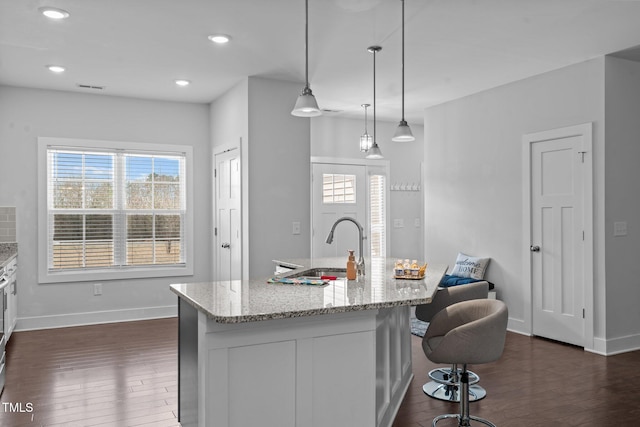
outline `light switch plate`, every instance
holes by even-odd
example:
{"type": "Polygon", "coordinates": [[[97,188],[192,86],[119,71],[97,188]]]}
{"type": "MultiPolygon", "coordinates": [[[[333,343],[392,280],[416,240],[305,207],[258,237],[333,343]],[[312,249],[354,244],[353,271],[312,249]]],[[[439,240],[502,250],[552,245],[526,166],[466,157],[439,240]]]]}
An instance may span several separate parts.
{"type": "Polygon", "coordinates": [[[626,236],[627,234],[627,222],[625,221],[621,221],[619,222],[614,222],[614,236],[626,236]]]}
{"type": "Polygon", "coordinates": [[[403,228],[404,226],[404,220],[402,219],[394,219],[393,224],[394,228],[403,228]]]}
{"type": "Polygon", "coordinates": [[[295,235],[299,235],[301,232],[301,223],[297,221],[294,221],[292,224],[292,234],[295,235]]]}

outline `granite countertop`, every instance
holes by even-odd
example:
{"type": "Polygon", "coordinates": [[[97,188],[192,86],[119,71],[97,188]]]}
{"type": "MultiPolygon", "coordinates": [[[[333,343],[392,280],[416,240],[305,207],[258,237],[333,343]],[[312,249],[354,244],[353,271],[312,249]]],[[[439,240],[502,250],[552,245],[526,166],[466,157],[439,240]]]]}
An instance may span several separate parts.
{"type": "Polygon", "coordinates": [[[17,250],[18,248],[17,243],[0,243],[0,268],[5,267],[13,257],[17,256],[17,250]]]}
{"type": "MultiPolygon", "coordinates": [[[[220,323],[236,323],[307,316],[429,303],[447,269],[446,265],[428,265],[425,278],[418,280],[394,279],[393,272],[395,258],[374,258],[366,260],[366,276],[356,281],[339,279],[322,286],[267,283],[268,278],[191,283],[173,284],[169,288],[186,302],[203,312],[211,319],[220,323]]],[[[322,258],[313,260],[309,259],[281,260],[287,264],[304,266],[277,277],[287,277],[311,268],[345,267],[346,260],[341,258],[322,258]]]]}

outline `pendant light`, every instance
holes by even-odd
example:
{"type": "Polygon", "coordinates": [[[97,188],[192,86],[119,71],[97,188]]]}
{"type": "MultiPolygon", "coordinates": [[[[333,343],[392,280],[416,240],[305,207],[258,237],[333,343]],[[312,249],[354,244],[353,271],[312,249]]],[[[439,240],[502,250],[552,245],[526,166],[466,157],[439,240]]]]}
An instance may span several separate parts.
{"type": "Polygon", "coordinates": [[[373,56],[373,143],[370,149],[369,149],[365,158],[370,159],[382,159],[383,156],[379,147],[376,140],[376,81],[375,74],[376,68],[375,63],[376,53],[380,51],[383,48],[379,46],[372,46],[367,49],[373,56]]]}
{"type": "Polygon", "coordinates": [[[364,133],[360,137],[360,152],[367,152],[371,149],[373,142],[372,136],[368,134],[367,127],[367,109],[371,104],[361,104],[365,111],[365,124],[364,133]]]}
{"type": "Polygon", "coordinates": [[[405,91],[404,86],[404,51],[405,43],[404,39],[405,31],[404,27],[405,23],[404,14],[405,16],[404,7],[404,0],[401,0],[402,6],[402,117],[400,122],[392,139],[392,141],[399,142],[410,142],[415,140],[415,139],[409,126],[405,119],[404,112],[404,95],[405,91]]]}
{"type": "Polygon", "coordinates": [[[305,86],[302,92],[298,97],[294,107],[291,113],[292,115],[300,117],[313,117],[321,115],[322,113],[318,106],[317,102],[310,88],[308,74],[308,0],[305,0],[305,86]]]}

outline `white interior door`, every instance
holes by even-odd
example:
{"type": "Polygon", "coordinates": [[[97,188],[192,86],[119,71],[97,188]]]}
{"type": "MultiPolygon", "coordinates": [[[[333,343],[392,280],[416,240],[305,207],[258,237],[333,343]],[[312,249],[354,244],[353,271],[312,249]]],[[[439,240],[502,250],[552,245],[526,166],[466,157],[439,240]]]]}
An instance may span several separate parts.
{"type": "Polygon", "coordinates": [[[241,219],[241,205],[240,154],[238,149],[215,155],[215,180],[214,187],[215,191],[214,198],[215,202],[214,263],[214,269],[213,276],[214,280],[236,280],[241,279],[241,256],[242,252],[241,219]]]}
{"type": "MultiPolygon", "coordinates": [[[[357,220],[364,229],[365,236],[368,235],[369,226],[367,218],[367,197],[366,170],[364,165],[353,165],[318,163],[312,163],[312,246],[311,251],[312,257],[342,257],[347,258],[349,248],[355,250],[356,257],[358,257],[358,231],[354,224],[347,221],[341,223],[337,226],[332,244],[326,244],[326,238],[332,226],[337,219],[344,216],[351,217],[357,220]]],[[[369,257],[369,242],[365,239],[364,250],[364,256],[369,257]]]]}
{"type": "Polygon", "coordinates": [[[530,260],[532,295],[532,334],[584,347],[585,337],[585,290],[588,279],[587,269],[592,265],[585,265],[586,255],[585,235],[591,231],[585,228],[585,209],[590,209],[585,200],[585,168],[590,167],[584,160],[587,153],[584,135],[562,129],[531,135],[529,141],[531,168],[530,172],[531,196],[530,214],[531,224],[530,260]]]}

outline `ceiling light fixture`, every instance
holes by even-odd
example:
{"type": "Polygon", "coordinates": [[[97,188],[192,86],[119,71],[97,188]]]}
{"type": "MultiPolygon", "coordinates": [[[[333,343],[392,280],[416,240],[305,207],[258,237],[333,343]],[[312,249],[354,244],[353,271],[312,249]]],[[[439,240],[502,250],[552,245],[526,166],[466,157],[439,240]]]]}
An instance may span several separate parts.
{"type": "Polygon", "coordinates": [[[372,136],[368,134],[367,127],[367,109],[371,104],[361,104],[365,111],[365,124],[364,133],[360,137],[360,152],[367,152],[371,149],[373,142],[372,136]]]}
{"type": "Polygon", "coordinates": [[[405,22],[404,15],[405,17],[404,7],[405,1],[401,0],[402,6],[402,117],[400,122],[392,139],[392,141],[399,142],[410,142],[416,140],[412,133],[411,129],[405,119],[405,104],[404,97],[405,93],[404,74],[404,56],[405,42],[404,38],[405,32],[404,25],[405,27],[405,22]]]}
{"type": "Polygon", "coordinates": [[[319,116],[323,113],[319,108],[316,100],[310,88],[308,73],[308,0],[305,0],[305,86],[302,92],[297,99],[294,108],[291,113],[292,115],[300,117],[312,117],[319,116]]]}
{"type": "Polygon", "coordinates": [[[40,7],[38,10],[41,14],[50,19],[59,20],[68,18],[71,15],[67,11],[62,9],[51,7],[40,7]]]}
{"type": "Polygon", "coordinates": [[[208,36],[208,39],[213,42],[217,44],[224,44],[228,43],[231,39],[231,37],[227,35],[223,34],[214,34],[208,36]]]}
{"type": "Polygon", "coordinates": [[[55,73],[61,73],[65,71],[66,69],[65,67],[57,65],[47,65],[47,69],[55,73]]]}
{"type": "Polygon", "coordinates": [[[372,46],[367,49],[373,56],[373,143],[370,149],[369,149],[365,158],[370,159],[382,159],[383,156],[379,147],[376,140],[376,74],[376,67],[375,63],[376,53],[380,51],[383,48],[379,46],[372,46]]]}
{"type": "Polygon", "coordinates": [[[191,82],[189,80],[183,79],[176,79],[175,82],[175,84],[181,87],[184,87],[190,85],[191,82]]]}

